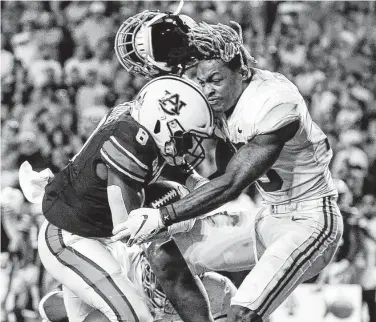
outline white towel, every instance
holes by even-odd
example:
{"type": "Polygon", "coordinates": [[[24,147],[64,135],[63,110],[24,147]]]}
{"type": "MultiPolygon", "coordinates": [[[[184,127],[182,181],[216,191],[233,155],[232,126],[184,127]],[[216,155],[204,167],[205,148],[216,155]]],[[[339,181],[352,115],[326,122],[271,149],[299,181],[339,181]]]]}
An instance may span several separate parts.
{"type": "Polygon", "coordinates": [[[52,172],[49,168],[45,169],[40,172],[33,171],[32,167],[29,162],[25,161],[20,167],[19,172],[19,180],[22,191],[25,197],[29,202],[34,203],[41,203],[44,195],[45,190],[44,190],[50,178],[53,178],[54,176],[52,172]]]}

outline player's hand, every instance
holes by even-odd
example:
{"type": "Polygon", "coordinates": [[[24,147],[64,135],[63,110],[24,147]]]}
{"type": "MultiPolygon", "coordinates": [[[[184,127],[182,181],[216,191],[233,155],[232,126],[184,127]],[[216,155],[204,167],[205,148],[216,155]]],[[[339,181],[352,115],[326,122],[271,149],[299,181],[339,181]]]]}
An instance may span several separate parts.
{"type": "Polygon", "coordinates": [[[149,240],[150,239],[165,227],[162,222],[162,221],[159,209],[147,208],[140,208],[130,212],[128,219],[124,222],[114,227],[112,241],[124,240],[128,240],[127,246],[131,246],[135,243],[140,244],[149,240]]]}

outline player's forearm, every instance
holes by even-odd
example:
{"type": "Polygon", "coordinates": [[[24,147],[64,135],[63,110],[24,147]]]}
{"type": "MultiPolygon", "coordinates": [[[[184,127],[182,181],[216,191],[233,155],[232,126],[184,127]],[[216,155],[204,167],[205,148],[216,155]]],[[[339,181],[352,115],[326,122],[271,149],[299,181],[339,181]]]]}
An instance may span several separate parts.
{"type": "Polygon", "coordinates": [[[113,224],[114,227],[119,224],[127,220],[129,212],[141,206],[143,201],[142,188],[135,183],[131,184],[124,181],[124,180],[111,170],[108,171],[107,193],[109,205],[110,206],[113,224]]]}
{"type": "Polygon", "coordinates": [[[236,198],[241,193],[242,189],[239,189],[237,184],[235,183],[233,175],[231,173],[227,173],[209,182],[196,189],[181,200],[173,204],[177,222],[200,216],[205,214],[236,198]]]}
{"type": "Polygon", "coordinates": [[[201,216],[209,212],[238,197],[243,190],[256,179],[264,173],[260,172],[259,176],[255,171],[253,178],[249,177],[250,181],[246,181],[242,179],[237,175],[231,172],[229,172],[209,182],[198,188],[179,201],[178,201],[169,207],[165,207],[170,211],[174,211],[176,217],[175,221],[178,222],[201,216]]]}
{"type": "Polygon", "coordinates": [[[111,211],[112,219],[114,227],[115,226],[127,220],[128,214],[127,208],[126,208],[121,189],[120,187],[115,185],[112,185],[107,187],[108,199],[111,211]]]}
{"type": "Polygon", "coordinates": [[[172,219],[167,220],[167,224],[178,222],[200,216],[209,212],[234,199],[246,188],[266,172],[276,160],[284,144],[280,144],[265,146],[261,146],[256,142],[248,144],[241,149],[230,162],[228,166],[225,174],[203,185],[195,190],[179,201],[173,204],[161,209],[162,218],[168,213],[172,219]]]}

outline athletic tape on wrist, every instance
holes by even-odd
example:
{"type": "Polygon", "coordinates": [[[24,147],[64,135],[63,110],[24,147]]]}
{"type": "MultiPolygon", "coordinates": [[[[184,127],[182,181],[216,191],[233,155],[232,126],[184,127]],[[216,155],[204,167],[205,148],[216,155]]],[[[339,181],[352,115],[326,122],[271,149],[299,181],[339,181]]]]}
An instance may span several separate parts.
{"type": "Polygon", "coordinates": [[[175,223],[177,218],[173,205],[171,204],[160,208],[160,211],[162,222],[163,223],[165,227],[167,227],[175,223]]]}

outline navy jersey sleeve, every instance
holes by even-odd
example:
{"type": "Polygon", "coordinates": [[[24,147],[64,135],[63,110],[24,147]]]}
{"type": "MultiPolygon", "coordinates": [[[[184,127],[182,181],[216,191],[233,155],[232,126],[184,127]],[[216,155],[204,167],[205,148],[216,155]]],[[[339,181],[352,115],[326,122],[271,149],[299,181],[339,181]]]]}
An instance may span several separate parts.
{"type": "Polygon", "coordinates": [[[118,122],[116,126],[107,139],[103,143],[100,151],[102,159],[106,164],[110,168],[116,172],[140,183],[148,183],[151,179],[153,175],[155,164],[158,159],[157,148],[151,136],[147,133],[145,129],[132,120],[126,120],[118,122]]]}

